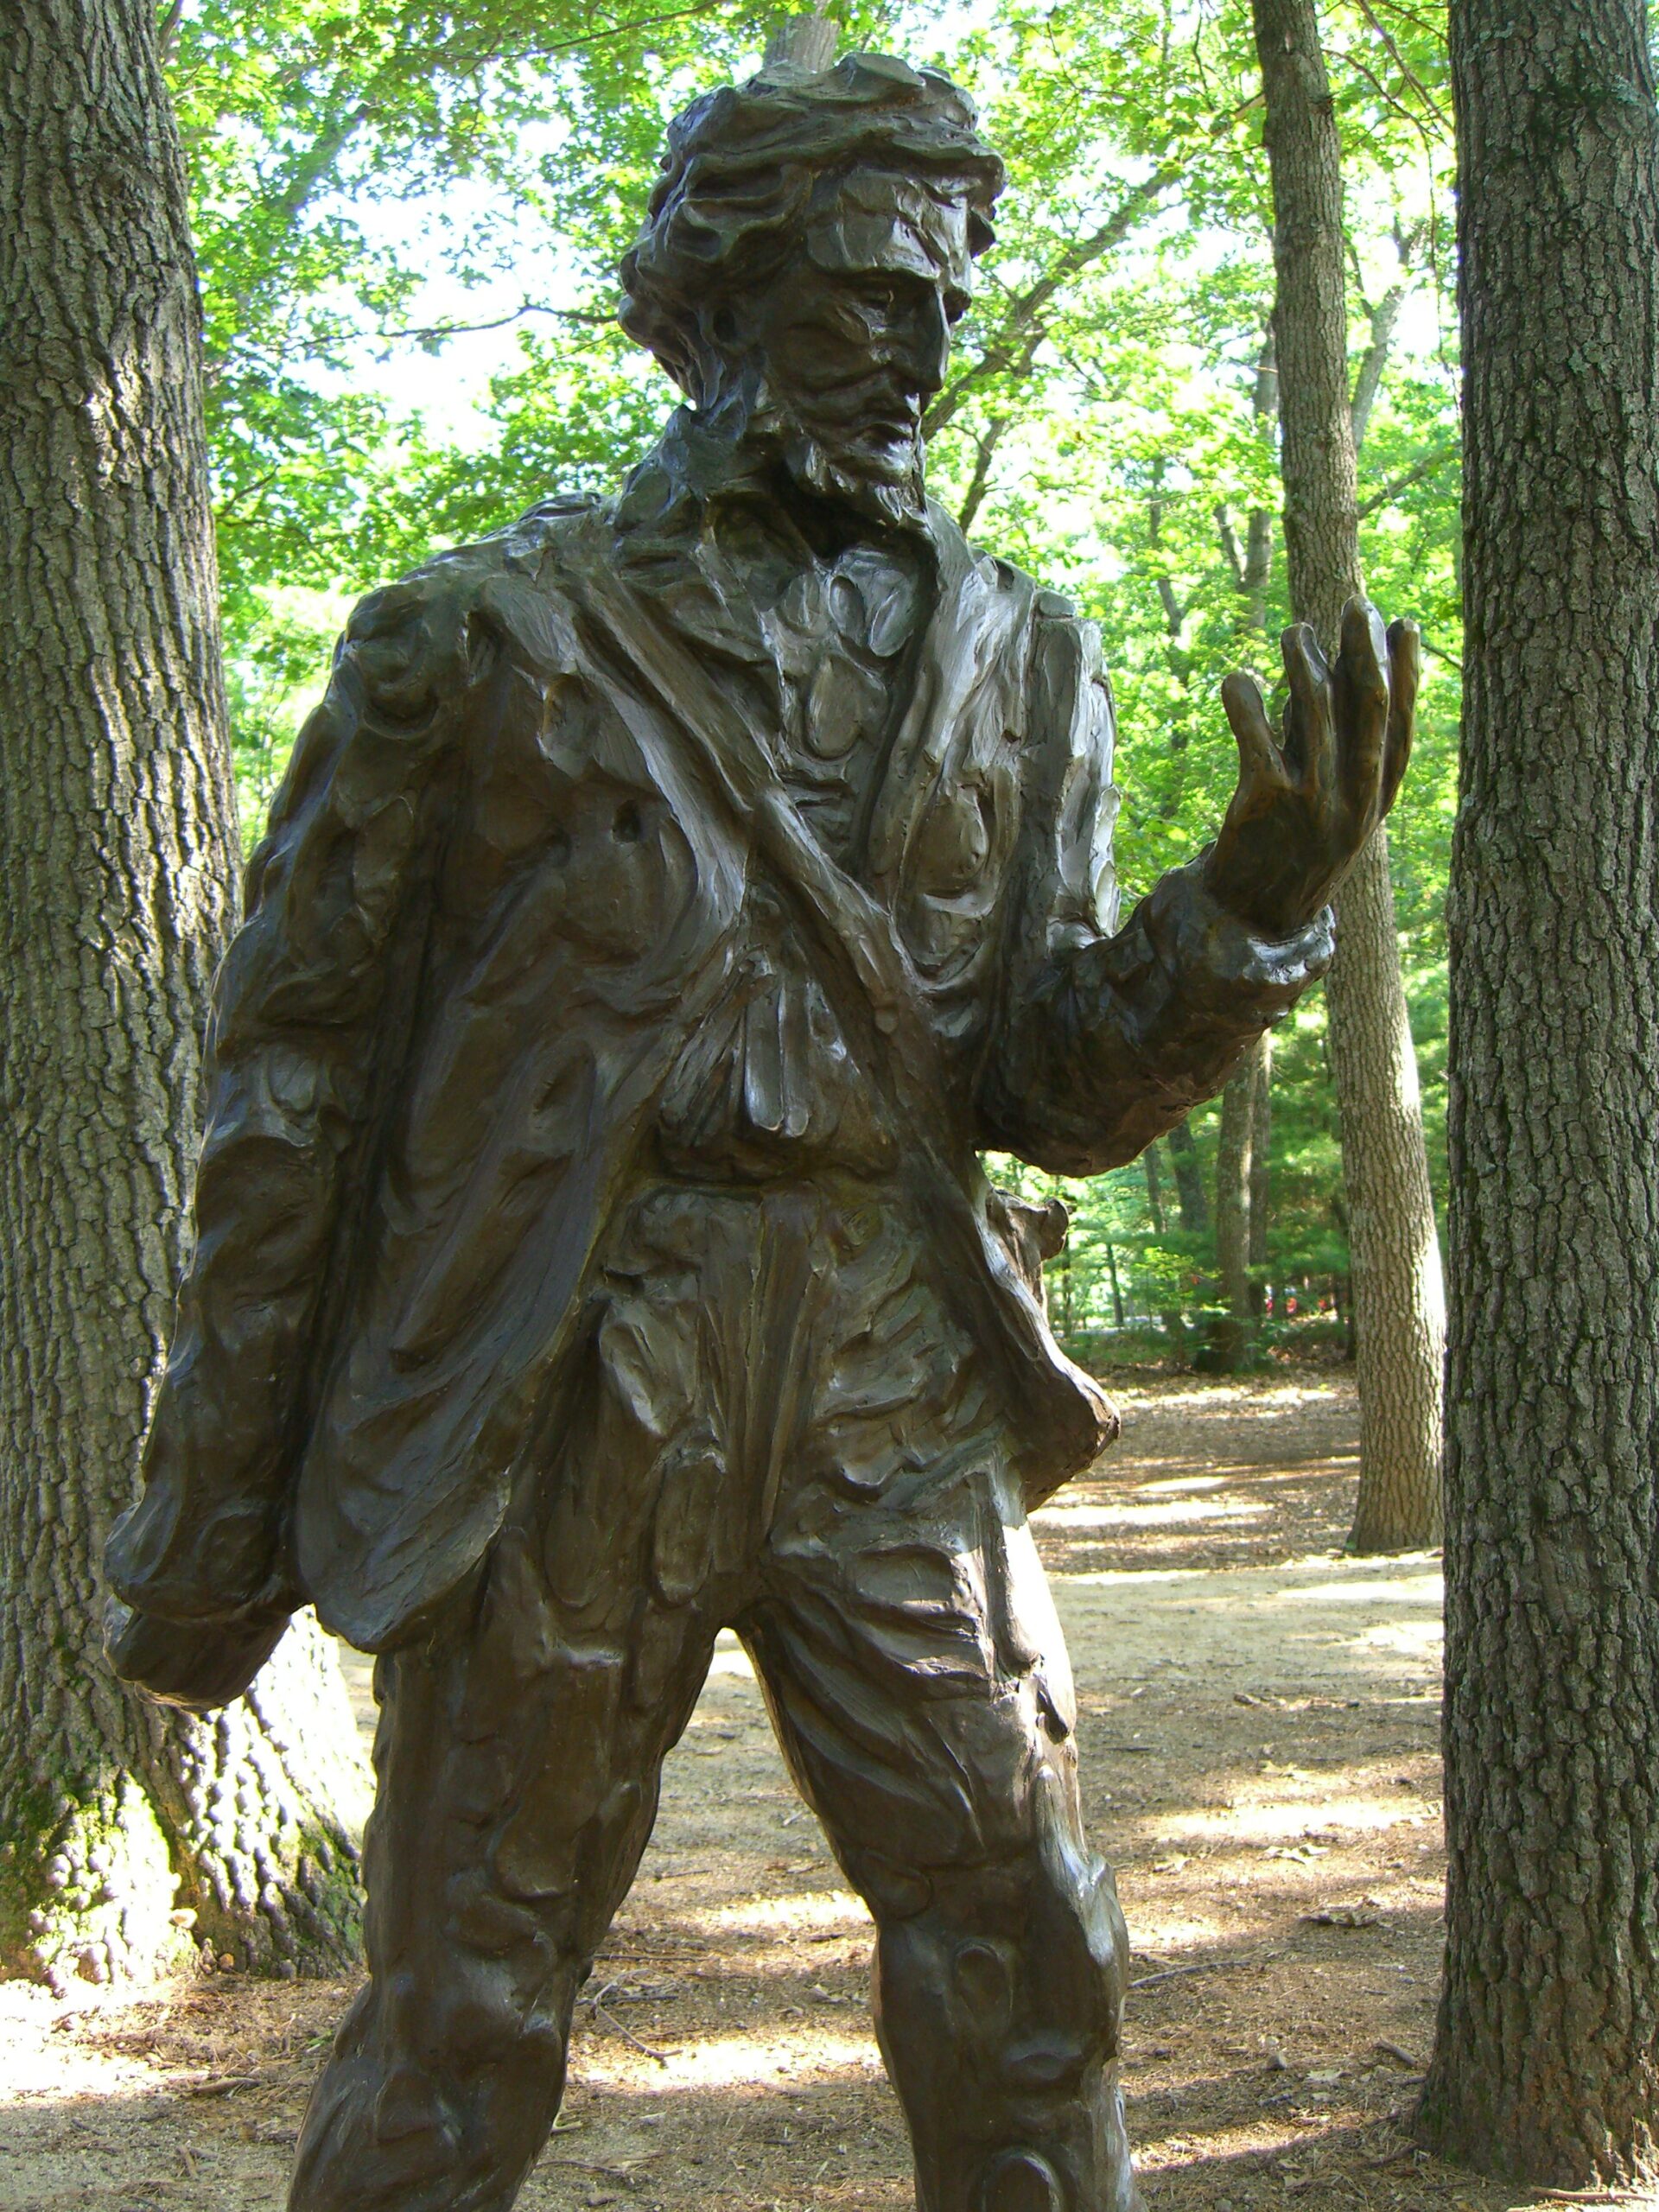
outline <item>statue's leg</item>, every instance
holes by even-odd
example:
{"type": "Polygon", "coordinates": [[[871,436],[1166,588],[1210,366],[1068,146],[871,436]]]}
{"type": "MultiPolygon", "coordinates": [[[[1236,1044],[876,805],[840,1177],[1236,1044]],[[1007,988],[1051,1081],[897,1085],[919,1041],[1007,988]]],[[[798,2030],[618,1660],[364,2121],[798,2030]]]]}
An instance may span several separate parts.
{"type": "Polygon", "coordinates": [[[378,1670],[377,1802],[365,1843],[369,1982],[344,2023],[305,2117],[289,2202],[290,2212],[506,2212],[557,2114],[573,2003],[636,1867],[654,1819],[660,1763],[686,1723],[706,1671],[719,1621],[693,1602],[666,1604],[647,1586],[639,1548],[649,1543],[658,1480],[655,1442],[575,1409],[574,1450],[498,1541],[479,1580],[426,1643],[382,1658],[378,1670]]]}
{"type": "Polygon", "coordinates": [[[770,1511],[768,1426],[795,1387],[802,1313],[813,1308],[809,1237],[818,1209],[794,1193],[768,1213],[753,1198],[665,1186],[649,1191],[618,1221],[601,1268],[589,1343],[545,1414],[546,1455],[525,1446],[526,1478],[479,1583],[427,1644],[382,1661],[378,1801],[365,1848],[371,1983],[343,2028],[303,2127],[289,2212],[506,2212],[556,2113],[572,2001],[649,1837],[661,1760],[690,1718],[720,1626],[750,1594],[770,1511]],[[724,1408],[741,1401],[741,1435],[764,1448],[733,1452],[724,1408]]]}
{"type": "Polygon", "coordinates": [[[776,1546],[770,1594],[743,1624],[791,1767],[876,1921],[875,2000],[878,2036],[913,2139],[919,2212],[1127,2212],[1136,2204],[1116,2071],[1127,1939],[1110,1872],[1090,1848],[1080,1817],[1069,1669],[1049,1594],[1010,1477],[994,1446],[982,1455],[954,1452],[955,1469],[893,1474],[861,1507],[831,1481],[809,1485],[776,1546]]]}

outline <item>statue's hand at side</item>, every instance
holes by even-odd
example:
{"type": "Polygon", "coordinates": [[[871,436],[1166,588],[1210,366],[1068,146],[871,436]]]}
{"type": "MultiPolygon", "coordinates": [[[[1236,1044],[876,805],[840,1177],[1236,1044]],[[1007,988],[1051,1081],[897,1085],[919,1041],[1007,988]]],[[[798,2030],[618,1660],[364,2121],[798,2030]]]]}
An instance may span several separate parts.
{"type": "Polygon", "coordinates": [[[112,1596],[107,1602],[104,1626],[106,1655],[115,1675],[158,1700],[204,1713],[229,1703],[246,1691],[284,1633],[289,1611],[247,1609],[235,1620],[184,1622],[136,1610],[112,1596]]]}
{"type": "Polygon", "coordinates": [[[1262,935],[1283,939],[1308,925],[1333,895],[1371,833],[1387,815],[1407,765],[1412,741],[1420,652],[1416,626],[1397,621],[1386,631],[1370,603],[1356,598],[1344,607],[1339,652],[1334,668],[1327,664],[1312,628],[1297,625],[1283,632],[1281,645],[1290,694],[1281,736],[1275,740],[1256,679],[1236,672],[1224,679],[1222,699],[1240,752],[1240,779],[1217,838],[1203,861],[1205,886],[1225,910],[1262,935]]]}

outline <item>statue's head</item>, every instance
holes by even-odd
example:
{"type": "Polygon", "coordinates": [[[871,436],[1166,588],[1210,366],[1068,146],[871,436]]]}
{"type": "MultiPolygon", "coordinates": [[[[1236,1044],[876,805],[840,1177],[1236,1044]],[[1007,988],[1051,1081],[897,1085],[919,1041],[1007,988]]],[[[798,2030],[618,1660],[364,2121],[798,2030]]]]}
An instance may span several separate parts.
{"type": "Polygon", "coordinates": [[[1005,172],[977,133],[971,103],[943,75],[882,56],[853,54],[820,73],[775,64],[743,86],[704,96],[675,120],[645,224],[622,264],[624,327],[652,352],[702,414],[774,435],[796,478],[811,488],[893,515],[913,509],[921,497],[921,415],[944,378],[951,327],[969,303],[973,258],[991,242],[990,213],[1005,172]]]}

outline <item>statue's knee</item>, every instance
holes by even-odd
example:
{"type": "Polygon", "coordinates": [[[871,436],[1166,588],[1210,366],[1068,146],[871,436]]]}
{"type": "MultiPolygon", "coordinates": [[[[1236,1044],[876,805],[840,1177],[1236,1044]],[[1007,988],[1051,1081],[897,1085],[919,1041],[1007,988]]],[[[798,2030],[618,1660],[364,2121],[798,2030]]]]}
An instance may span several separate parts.
{"type": "Polygon", "coordinates": [[[370,2108],[372,2138],[380,2152],[396,2154],[401,2171],[410,2178],[428,2178],[453,2171],[461,2152],[461,2133],[453,2107],[433,2074],[418,2063],[404,2061],[394,2063],[380,2082],[370,2108]]]}
{"type": "Polygon", "coordinates": [[[1046,2025],[1077,2044],[1085,2062],[1116,2056],[1128,1962],[1127,1933],[1110,1870],[1096,1861],[1056,1883],[1052,1866],[1045,1868],[1040,1906],[1030,1915],[1026,1939],[1026,1967],[1030,1988],[1037,1993],[1046,2025]]]}
{"type": "Polygon", "coordinates": [[[1047,2158],[1029,2149],[1014,2149],[996,2157],[984,2176],[977,2212],[1071,2212],[1064,2183],[1047,2158]]]}
{"type": "Polygon", "coordinates": [[[505,1974],[474,1971],[457,1979],[433,2011],[437,2033],[435,2045],[446,2069],[458,2082],[507,2067],[540,2078],[563,2062],[563,2025],[505,1974]]]}
{"type": "Polygon", "coordinates": [[[1034,1983],[1048,1990],[1059,2013],[1106,2039],[1114,2056],[1128,1963],[1128,1938],[1111,1869],[1090,1850],[1077,1818],[1075,1799],[1052,1780],[1035,1799],[1035,1831],[1029,1859],[1030,1907],[1025,1928],[1034,1983]]]}
{"type": "Polygon", "coordinates": [[[929,1910],[882,1923],[878,1950],[882,2015],[894,2032],[944,2037],[959,2050],[972,2050],[1010,2088],[1040,2094],[1065,2092],[1116,2054],[1127,1945],[1112,1879],[1105,1868],[1087,1867],[1077,1879],[1056,1882],[1049,1863],[1021,1870],[997,1867],[954,1877],[929,1910]]]}
{"type": "MultiPolygon", "coordinates": [[[[379,2101],[397,2114],[391,2133],[410,2133],[420,2113],[461,2112],[504,2078],[530,2087],[562,2082],[568,2018],[580,1971],[580,1961],[550,1975],[545,1961],[481,1955],[457,1948],[425,1972],[406,1969],[385,1976],[369,1995],[378,1999],[378,2018],[358,2041],[371,2070],[384,2076],[379,2101]]],[[[377,2134],[388,2134],[377,2120],[377,2134]]]]}

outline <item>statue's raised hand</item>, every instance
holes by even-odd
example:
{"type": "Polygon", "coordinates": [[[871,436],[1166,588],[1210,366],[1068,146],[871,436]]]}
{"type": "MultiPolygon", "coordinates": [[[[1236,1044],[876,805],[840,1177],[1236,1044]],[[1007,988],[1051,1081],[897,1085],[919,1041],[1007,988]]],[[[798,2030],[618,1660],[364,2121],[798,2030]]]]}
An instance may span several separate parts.
{"type": "Polygon", "coordinates": [[[1223,682],[1223,703],[1240,749],[1240,779],[1217,838],[1204,862],[1206,885],[1222,906],[1255,931],[1275,938],[1288,937],[1315,918],[1391,805],[1410,754],[1421,654],[1415,625],[1397,621],[1387,630],[1370,602],[1356,598],[1344,611],[1340,648],[1334,668],[1327,664],[1313,629],[1298,624],[1282,632],[1281,645],[1289,689],[1282,734],[1275,740],[1255,678],[1235,672],[1223,682]]]}

